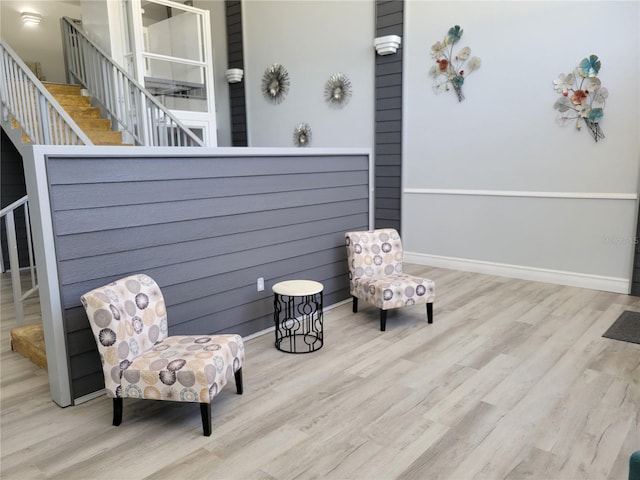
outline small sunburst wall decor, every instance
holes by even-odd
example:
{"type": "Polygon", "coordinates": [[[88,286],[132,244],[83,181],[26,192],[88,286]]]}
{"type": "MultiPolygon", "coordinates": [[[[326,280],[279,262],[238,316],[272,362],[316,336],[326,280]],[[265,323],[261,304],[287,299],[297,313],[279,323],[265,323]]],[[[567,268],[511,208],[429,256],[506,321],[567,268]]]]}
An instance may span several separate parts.
{"type": "Polygon", "coordinates": [[[301,123],[295,127],[293,137],[294,144],[298,147],[303,147],[308,146],[311,142],[311,137],[312,135],[310,126],[306,123],[301,123]]]}
{"type": "Polygon", "coordinates": [[[352,93],[352,89],[351,82],[345,74],[341,73],[337,73],[330,76],[325,85],[325,99],[329,104],[331,106],[340,107],[345,105],[351,97],[352,93]]]}
{"type": "Polygon", "coordinates": [[[283,65],[276,63],[266,69],[263,75],[262,82],[262,92],[265,98],[269,101],[277,104],[282,102],[288,93],[290,82],[288,71],[283,65]]]}

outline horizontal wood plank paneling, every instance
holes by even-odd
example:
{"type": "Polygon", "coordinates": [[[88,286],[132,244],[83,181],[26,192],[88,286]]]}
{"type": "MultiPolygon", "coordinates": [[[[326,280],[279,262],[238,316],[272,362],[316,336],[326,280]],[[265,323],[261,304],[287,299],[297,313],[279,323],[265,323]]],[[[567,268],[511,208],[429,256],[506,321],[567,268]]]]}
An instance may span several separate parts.
{"type": "MultiPolygon", "coordinates": [[[[227,40],[227,62],[228,68],[235,68],[244,69],[243,25],[242,24],[242,3],[238,0],[225,0],[225,9],[227,40]]],[[[231,137],[233,146],[248,146],[247,127],[247,120],[245,98],[245,81],[229,84],[230,109],[231,123],[231,137]]]]}
{"type": "MultiPolygon", "coordinates": [[[[375,138],[376,172],[375,177],[376,187],[375,228],[389,227],[399,229],[401,215],[400,204],[402,137],[402,110],[403,94],[402,90],[403,58],[402,44],[396,53],[383,56],[376,55],[375,66],[375,138]]],[[[376,37],[391,35],[403,36],[404,10],[404,0],[376,0],[376,37]]]]}
{"type": "Polygon", "coordinates": [[[381,99],[386,98],[390,98],[399,96],[402,94],[402,90],[401,85],[391,85],[393,86],[379,87],[376,90],[376,98],[381,99]]]}
{"type": "Polygon", "coordinates": [[[236,194],[239,190],[245,195],[275,193],[282,192],[282,184],[286,183],[291,190],[309,190],[319,181],[327,188],[361,185],[366,181],[367,172],[353,171],[351,172],[331,172],[318,174],[313,178],[305,174],[292,174],[281,177],[266,175],[239,178],[232,183],[225,178],[212,178],[157,181],[142,181],[136,183],[136,188],[132,189],[129,182],[69,185],[54,186],[50,193],[55,210],[72,210],[78,207],[78,198],[83,198],[82,208],[129,205],[139,205],[149,198],[153,198],[157,202],[176,202],[174,201],[225,197],[236,194]]]}
{"type": "Polygon", "coordinates": [[[368,155],[331,155],[288,157],[283,156],[126,158],[117,156],[84,157],[52,156],[47,160],[59,277],[74,399],[91,393],[102,377],[97,350],[79,299],[83,293],[134,272],[146,272],[160,284],[167,302],[170,334],[236,332],[244,336],[273,326],[273,304],[271,286],[278,281],[294,278],[307,278],[321,281],[325,287],[325,306],[349,297],[344,232],[368,227],[369,191],[368,155]],[[264,277],[266,289],[259,293],[256,288],[257,277],[264,277]]]}

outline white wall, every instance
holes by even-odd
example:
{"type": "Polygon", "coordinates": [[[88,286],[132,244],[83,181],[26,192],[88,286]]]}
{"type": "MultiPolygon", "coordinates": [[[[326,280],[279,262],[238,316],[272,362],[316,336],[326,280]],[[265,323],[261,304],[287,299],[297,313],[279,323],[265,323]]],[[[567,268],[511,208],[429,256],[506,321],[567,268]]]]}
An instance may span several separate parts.
{"type": "Polygon", "coordinates": [[[109,54],[121,66],[125,65],[124,54],[128,49],[125,43],[125,27],[126,17],[124,10],[118,2],[106,0],[85,0],[80,2],[82,10],[82,28],[87,33],[88,37],[109,54]]]}
{"type": "Polygon", "coordinates": [[[403,229],[405,245],[413,261],[431,264],[626,291],[632,269],[640,152],[639,2],[483,2],[436,2],[408,0],[405,15],[405,147],[403,181],[403,229]],[[561,73],[570,73],[585,56],[597,54],[603,62],[599,77],[610,93],[601,125],[606,137],[597,144],[586,130],[558,126],[553,106],[559,95],[553,90],[553,80],[561,73]],[[459,46],[471,46],[472,54],[482,57],[482,68],[467,77],[463,90],[467,99],[460,103],[452,92],[435,95],[428,72],[432,64],[431,45],[457,23],[465,30],[459,46]],[[579,197],[585,192],[614,198],[554,198],[560,196],[579,197]],[[487,195],[488,191],[515,191],[514,196],[487,195]],[[525,193],[530,191],[552,193],[538,198],[525,193]]]}
{"type": "Polygon", "coordinates": [[[293,131],[297,124],[305,122],[312,128],[312,147],[371,147],[373,143],[374,121],[374,43],[374,1],[325,1],[309,0],[287,1],[265,1],[247,0],[242,3],[245,56],[245,79],[249,140],[249,146],[293,146],[293,131]],[[274,63],[283,64],[289,72],[291,84],[287,98],[280,104],[271,104],[261,94],[261,81],[264,71],[274,63]],[[346,74],[352,82],[353,96],[345,108],[337,109],[329,107],[324,100],[324,84],[331,75],[339,72],[346,74]]]}
{"type": "Polygon", "coordinates": [[[1,0],[0,5],[0,27],[2,37],[23,61],[35,61],[40,62],[43,73],[48,81],[63,83],[66,81],[61,35],[60,18],[66,16],[73,18],[80,18],[80,7],[66,2],[51,0],[1,0]],[[20,15],[24,10],[41,14],[43,18],[40,24],[29,28],[23,24],[20,15]]]}

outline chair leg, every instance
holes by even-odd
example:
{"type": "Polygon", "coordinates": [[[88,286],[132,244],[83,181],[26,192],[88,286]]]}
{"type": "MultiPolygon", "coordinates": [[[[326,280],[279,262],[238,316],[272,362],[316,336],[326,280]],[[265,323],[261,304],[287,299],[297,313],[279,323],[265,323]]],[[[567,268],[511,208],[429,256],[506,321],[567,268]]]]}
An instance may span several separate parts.
{"type": "Polygon", "coordinates": [[[122,420],[123,406],[123,398],[113,398],[113,426],[119,426],[122,420]]]}
{"type": "Polygon", "coordinates": [[[200,406],[202,421],[204,436],[210,436],[212,431],[211,424],[211,403],[200,403],[200,406]]]}
{"type": "Polygon", "coordinates": [[[353,305],[352,309],[353,313],[357,313],[358,307],[358,299],[356,296],[352,296],[353,300],[353,305]]]}
{"type": "Polygon", "coordinates": [[[386,329],[386,323],[387,315],[387,311],[385,310],[380,309],[380,329],[381,331],[385,331],[386,329]]]}
{"type": "Polygon", "coordinates": [[[426,304],[427,312],[427,318],[428,324],[432,324],[433,322],[433,303],[428,303],[426,304]]]}
{"type": "Polygon", "coordinates": [[[237,394],[242,394],[243,392],[243,386],[242,367],[235,372],[235,380],[236,384],[237,394]]]}

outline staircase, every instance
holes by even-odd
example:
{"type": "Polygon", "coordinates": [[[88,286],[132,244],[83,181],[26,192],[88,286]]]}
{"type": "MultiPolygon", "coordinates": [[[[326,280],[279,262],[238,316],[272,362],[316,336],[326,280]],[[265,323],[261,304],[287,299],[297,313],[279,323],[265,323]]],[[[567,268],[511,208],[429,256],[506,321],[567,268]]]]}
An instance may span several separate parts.
{"type": "Polygon", "coordinates": [[[82,95],[80,86],[76,85],[70,85],[42,82],[48,91],[53,95],[56,100],[73,119],[95,145],[123,145],[122,140],[122,133],[118,131],[112,131],[110,120],[101,118],[99,108],[91,106],[90,101],[90,97],[82,95]]]}

